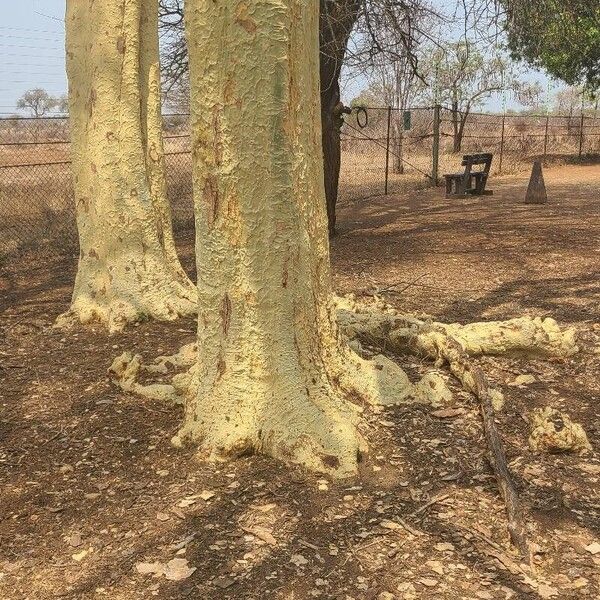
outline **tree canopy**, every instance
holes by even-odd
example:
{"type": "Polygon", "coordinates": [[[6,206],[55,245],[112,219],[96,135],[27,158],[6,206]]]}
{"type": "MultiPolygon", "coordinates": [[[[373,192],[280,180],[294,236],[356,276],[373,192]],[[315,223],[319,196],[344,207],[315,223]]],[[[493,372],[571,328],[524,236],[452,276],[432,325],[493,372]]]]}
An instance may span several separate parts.
{"type": "Polygon", "coordinates": [[[545,69],[551,75],[562,80],[571,85],[583,85],[595,91],[600,87],[600,7],[598,3],[585,0],[501,0],[501,4],[506,11],[506,24],[510,49],[514,58],[525,60],[534,66],[545,69]]]}

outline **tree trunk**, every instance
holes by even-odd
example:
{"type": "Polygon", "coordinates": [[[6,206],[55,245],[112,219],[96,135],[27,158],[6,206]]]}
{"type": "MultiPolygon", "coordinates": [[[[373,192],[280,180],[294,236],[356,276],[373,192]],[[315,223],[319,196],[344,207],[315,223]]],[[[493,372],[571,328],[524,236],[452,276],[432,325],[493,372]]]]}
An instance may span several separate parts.
{"type": "Polygon", "coordinates": [[[460,115],[458,106],[458,102],[453,102],[451,110],[452,115],[453,135],[453,152],[458,153],[461,151],[462,139],[460,135],[460,115]]]}
{"type": "Polygon", "coordinates": [[[160,243],[163,247],[168,264],[180,280],[184,281],[188,278],[182,267],[177,254],[173,232],[171,207],[168,199],[163,139],[161,78],[158,20],[159,14],[159,3],[153,0],[142,0],[142,8],[140,28],[140,74],[142,138],[146,155],[146,167],[152,202],[154,209],[160,243]]]}
{"type": "MultiPolygon", "coordinates": [[[[387,370],[350,352],[339,341],[331,293],[319,107],[318,52],[318,4],[301,0],[250,0],[243,4],[187,0],[186,9],[190,59],[194,187],[196,214],[199,303],[198,336],[199,359],[194,372],[195,389],[188,394],[184,424],[174,442],[198,441],[206,453],[218,458],[257,451],[339,476],[354,474],[363,441],[355,427],[356,413],[347,397],[374,397],[385,388],[381,378],[387,370]]],[[[387,369],[388,385],[396,371],[387,369]]]]}
{"type": "Polygon", "coordinates": [[[336,219],[336,206],[338,194],[341,162],[341,147],[340,132],[343,121],[339,81],[349,36],[358,17],[360,3],[355,0],[345,0],[341,2],[333,0],[320,0],[320,68],[322,143],[324,163],[324,177],[328,219],[329,235],[335,235],[336,219]]]}
{"type": "Polygon", "coordinates": [[[395,120],[393,132],[394,132],[393,147],[394,158],[393,165],[393,173],[398,174],[404,174],[403,149],[403,140],[404,134],[402,118],[402,111],[396,111],[397,113],[395,120]]]}
{"type": "Polygon", "coordinates": [[[152,0],[108,0],[101,2],[70,0],[66,3],[67,65],[72,146],[72,162],[80,246],[80,256],[71,307],[64,319],[86,322],[98,320],[113,330],[121,329],[126,323],[146,317],[169,320],[196,311],[196,290],[181,268],[174,247],[164,181],[160,119],[160,98],[158,66],[158,46],[154,31],[157,26],[157,15],[152,0]]]}

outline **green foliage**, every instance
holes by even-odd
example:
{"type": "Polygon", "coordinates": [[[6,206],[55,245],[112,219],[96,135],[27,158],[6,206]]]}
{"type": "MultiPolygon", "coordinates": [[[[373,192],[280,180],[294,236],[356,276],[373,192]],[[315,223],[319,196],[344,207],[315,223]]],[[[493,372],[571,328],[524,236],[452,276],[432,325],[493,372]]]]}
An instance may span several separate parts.
{"type": "Polygon", "coordinates": [[[571,85],[584,85],[589,89],[596,90],[600,89],[600,6],[597,0],[500,0],[506,11],[507,16],[506,23],[509,41],[509,46],[514,58],[524,60],[537,67],[543,68],[551,75],[571,85]]]}
{"type": "Polygon", "coordinates": [[[499,48],[483,49],[471,41],[463,40],[434,48],[421,62],[421,69],[427,84],[420,94],[424,101],[431,104],[439,103],[451,106],[465,114],[484,103],[492,94],[508,89],[513,89],[518,84],[510,71],[507,59],[499,48]]]}

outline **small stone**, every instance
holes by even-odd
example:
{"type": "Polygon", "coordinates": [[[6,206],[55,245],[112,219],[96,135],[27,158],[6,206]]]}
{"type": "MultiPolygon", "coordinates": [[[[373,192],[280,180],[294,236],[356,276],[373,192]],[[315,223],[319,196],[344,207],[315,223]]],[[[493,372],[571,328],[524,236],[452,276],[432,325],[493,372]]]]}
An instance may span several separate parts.
{"type": "Polygon", "coordinates": [[[548,599],[560,595],[557,589],[546,584],[543,583],[539,585],[537,592],[539,596],[544,599],[548,599]]]}
{"type": "Polygon", "coordinates": [[[508,385],[513,386],[517,386],[528,385],[536,382],[536,378],[530,374],[523,374],[516,377],[513,381],[508,383],[508,385]]]}
{"type": "Polygon", "coordinates": [[[416,587],[411,583],[407,582],[398,585],[397,589],[402,600],[414,600],[417,596],[416,587]]]}
{"type": "Polygon", "coordinates": [[[439,575],[444,575],[444,570],[441,562],[431,560],[426,562],[426,564],[431,570],[439,575]]]}
{"type": "Polygon", "coordinates": [[[196,501],[197,497],[189,497],[183,499],[178,503],[178,507],[181,508],[185,508],[191,506],[196,503],[196,501]]]}
{"type": "Polygon", "coordinates": [[[595,542],[585,546],[585,550],[593,555],[600,553],[600,543],[596,542],[595,542]]]}
{"type": "Polygon", "coordinates": [[[165,565],[159,562],[151,563],[143,562],[135,564],[135,568],[138,573],[144,575],[148,574],[159,575],[164,575],[165,565]]]}
{"type": "Polygon", "coordinates": [[[196,571],[196,567],[188,567],[188,559],[174,558],[166,564],[165,575],[165,579],[172,581],[180,581],[188,578],[196,571]]]}
{"type": "Polygon", "coordinates": [[[308,562],[308,561],[303,555],[299,554],[295,554],[290,557],[290,562],[299,567],[303,566],[309,563],[308,562]]]}
{"type": "Polygon", "coordinates": [[[452,551],[455,549],[454,545],[450,543],[445,542],[443,543],[439,543],[434,545],[434,548],[438,551],[443,552],[448,551],[452,551]]]}
{"type": "Polygon", "coordinates": [[[88,555],[90,551],[88,550],[84,550],[79,553],[73,554],[72,557],[76,562],[80,562],[88,555]]]}
{"type": "Polygon", "coordinates": [[[430,578],[421,578],[419,581],[421,584],[427,587],[434,587],[438,585],[438,581],[434,579],[430,578]]]}

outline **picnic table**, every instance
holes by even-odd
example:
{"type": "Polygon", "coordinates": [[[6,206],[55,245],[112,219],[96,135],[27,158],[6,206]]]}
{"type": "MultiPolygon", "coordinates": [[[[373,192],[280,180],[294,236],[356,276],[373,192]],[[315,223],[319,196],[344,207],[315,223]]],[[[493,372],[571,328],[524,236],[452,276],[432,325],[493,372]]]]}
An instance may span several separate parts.
{"type": "Polygon", "coordinates": [[[465,198],[469,195],[492,195],[494,191],[486,190],[486,187],[493,157],[492,153],[465,154],[461,163],[464,168],[463,172],[444,175],[446,184],[446,198],[465,198]],[[473,170],[473,167],[479,167],[480,165],[481,169],[473,170]]]}

